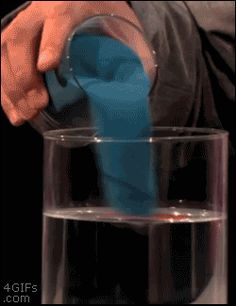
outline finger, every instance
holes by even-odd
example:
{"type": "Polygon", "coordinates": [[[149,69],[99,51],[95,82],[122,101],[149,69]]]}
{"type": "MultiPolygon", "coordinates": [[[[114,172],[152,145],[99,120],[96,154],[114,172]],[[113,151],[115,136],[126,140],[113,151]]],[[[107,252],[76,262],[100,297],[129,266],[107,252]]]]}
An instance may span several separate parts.
{"type": "Polygon", "coordinates": [[[13,73],[12,72],[9,61],[8,56],[7,43],[1,45],[1,85],[5,92],[12,102],[13,103],[18,100],[23,96],[23,94],[19,86],[16,86],[13,73]]]}
{"type": "Polygon", "coordinates": [[[34,117],[38,111],[37,110],[36,108],[32,108],[29,104],[29,100],[26,95],[22,90],[23,87],[21,87],[15,77],[15,75],[12,68],[7,55],[5,51],[5,48],[2,49],[3,58],[1,68],[1,85],[5,94],[4,100],[10,101],[10,102],[14,107],[14,108],[24,120],[28,120],[34,117]]]}
{"type": "Polygon", "coordinates": [[[48,13],[44,25],[41,39],[39,55],[38,62],[38,69],[41,71],[45,71],[56,68],[60,61],[66,42],[66,41],[76,26],[79,26],[86,18],[95,15],[94,8],[96,1],[49,1],[49,3],[52,3],[52,9],[48,13]]]}
{"type": "Polygon", "coordinates": [[[48,100],[48,95],[41,75],[37,70],[36,64],[38,45],[40,34],[40,24],[32,22],[32,14],[30,10],[26,10],[18,16],[16,21],[3,33],[3,41],[5,41],[5,45],[2,49],[2,55],[3,60],[2,69],[3,82],[6,93],[11,101],[12,101],[26,119],[30,119],[37,111],[46,107],[48,100]],[[27,21],[32,23],[31,26],[26,26],[27,21]],[[27,36],[27,40],[21,38],[25,35],[27,36]]]}
{"type": "Polygon", "coordinates": [[[70,19],[70,16],[66,16],[62,17],[48,18],[45,22],[43,30],[42,35],[40,46],[39,56],[37,68],[41,71],[47,71],[56,68],[59,64],[63,51],[66,41],[71,32],[73,28],[73,24],[70,19]]]}
{"type": "Polygon", "coordinates": [[[125,1],[113,1],[104,3],[103,1],[78,1],[74,2],[70,1],[55,1],[53,5],[53,10],[49,12],[48,17],[44,24],[40,46],[38,62],[38,69],[41,71],[47,71],[56,68],[59,64],[67,40],[75,27],[80,25],[86,18],[100,14],[109,14],[115,10],[115,15],[117,15],[130,20],[140,28],[142,28],[136,16],[126,3],[125,1]]]}
{"type": "Polygon", "coordinates": [[[1,105],[3,110],[10,121],[14,126],[18,126],[24,123],[24,120],[16,110],[9,99],[6,95],[1,85],[1,105]]]}

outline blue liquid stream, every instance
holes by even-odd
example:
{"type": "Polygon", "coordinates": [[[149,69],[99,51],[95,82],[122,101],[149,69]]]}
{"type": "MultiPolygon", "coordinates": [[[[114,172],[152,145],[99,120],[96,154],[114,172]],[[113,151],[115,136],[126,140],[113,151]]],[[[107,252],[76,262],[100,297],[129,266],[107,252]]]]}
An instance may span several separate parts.
{"type": "Polygon", "coordinates": [[[150,89],[150,81],[138,56],[128,47],[119,41],[107,36],[83,35],[75,36],[72,41],[70,52],[70,56],[74,74],[87,96],[90,107],[93,124],[97,129],[99,137],[110,137],[114,139],[119,139],[119,142],[101,142],[96,144],[97,158],[102,177],[106,199],[110,206],[123,213],[135,215],[146,215],[151,213],[156,206],[156,185],[154,173],[154,161],[150,142],[134,142],[143,138],[149,138],[151,134],[151,121],[149,110],[148,96],[150,89]]]}

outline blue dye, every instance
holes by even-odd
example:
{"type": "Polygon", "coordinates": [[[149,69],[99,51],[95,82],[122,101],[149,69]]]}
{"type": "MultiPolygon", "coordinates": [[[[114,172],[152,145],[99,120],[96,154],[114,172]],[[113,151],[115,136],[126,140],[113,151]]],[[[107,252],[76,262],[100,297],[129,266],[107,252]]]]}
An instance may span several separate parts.
{"type": "MultiPolygon", "coordinates": [[[[156,206],[156,189],[151,143],[139,141],[143,138],[149,138],[151,134],[151,122],[148,104],[148,96],[150,89],[150,81],[138,56],[127,46],[119,41],[107,36],[83,35],[75,35],[72,41],[70,52],[70,57],[74,75],[87,96],[93,124],[96,128],[99,137],[112,137],[114,141],[96,143],[97,158],[104,186],[106,200],[110,206],[123,213],[135,215],[143,215],[150,214],[156,206]]],[[[58,103],[58,108],[64,106],[58,103]]]]}

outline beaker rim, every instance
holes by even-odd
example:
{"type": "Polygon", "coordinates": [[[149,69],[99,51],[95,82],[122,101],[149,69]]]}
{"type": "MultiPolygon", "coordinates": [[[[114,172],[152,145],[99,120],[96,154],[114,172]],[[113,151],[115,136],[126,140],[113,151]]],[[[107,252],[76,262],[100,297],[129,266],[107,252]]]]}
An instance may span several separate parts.
{"type": "MultiPolygon", "coordinates": [[[[146,46],[150,53],[150,62],[152,62],[152,66],[153,70],[151,74],[150,76],[149,74],[151,84],[149,94],[153,92],[156,82],[158,78],[158,70],[159,66],[157,62],[157,53],[155,49],[153,47],[151,42],[147,37],[143,28],[138,26],[138,25],[124,17],[113,13],[106,13],[102,14],[98,14],[85,18],[81,24],[75,26],[71,32],[67,40],[67,43],[65,51],[66,53],[66,58],[68,61],[68,73],[72,74],[75,81],[80,88],[80,84],[77,79],[73,74],[73,65],[71,64],[70,53],[69,51],[73,37],[76,33],[78,31],[82,31],[82,29],[86,27],[86,24],[88,24],[94,20],[99,19],[105,19],[118,20],[124,22],[127,26],[132,28],[135,31],[141,35],[142,35],[143,41],[145,42],[146,46]]],[[[128,43],[127,46],[131,47],[128,43]]],[[[120,38],[116,39],[120,40],[120,38]]]]}
{"type": "Polygon", "coordinates": [[[218,129],[214,128],[196,127],[181,127],[155,126],[151,128],[151,137],[145,137],[130,138],[108,137],[100,137],[97,133],[96,127],[90,127],[72,128],[52,130],[44,132],[43,136],[45,140],[49,140],[63,142],[76,142],[103,143],[111,142],[112,143],[124,142],[129,143],[145,142],[149,143],[166,142],[189,142],[195,141],[202,142],[214,140],[218,140],[227,139],[229,134],[226,130],[218,129]]]}

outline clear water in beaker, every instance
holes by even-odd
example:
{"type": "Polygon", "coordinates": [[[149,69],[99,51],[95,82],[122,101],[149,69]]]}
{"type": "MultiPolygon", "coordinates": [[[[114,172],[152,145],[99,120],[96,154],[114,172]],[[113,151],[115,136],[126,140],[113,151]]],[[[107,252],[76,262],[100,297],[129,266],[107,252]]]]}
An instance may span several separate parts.
{"type": "Polygon", "coordinates": [[[147,216],[126,214],[116,210],[107,200],[94,148],[107,142],[116,144],[118,140],[104,139],[96,140],[96,131],[89,129],[79,129],[47,132],[45,136],[44,193],[44,209],[42,303],[99,304],[140,304],[205,303],[209,304],[218,303],[225,304],[227,300],[227,266],[226,223],[227,219],[226,206],[227,174],[227,133],[223,131],[188,128],[154,128],[152,138],[141,140],[149,143],[155,158],[153,169],[157,178],[156,183],[157,196],[154,211],[147,216]]]}

